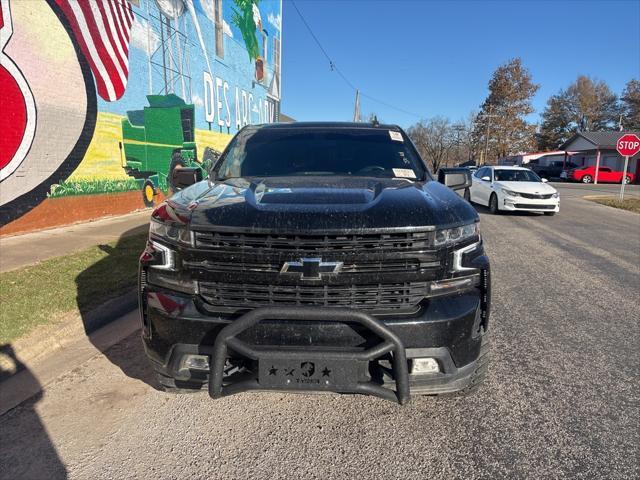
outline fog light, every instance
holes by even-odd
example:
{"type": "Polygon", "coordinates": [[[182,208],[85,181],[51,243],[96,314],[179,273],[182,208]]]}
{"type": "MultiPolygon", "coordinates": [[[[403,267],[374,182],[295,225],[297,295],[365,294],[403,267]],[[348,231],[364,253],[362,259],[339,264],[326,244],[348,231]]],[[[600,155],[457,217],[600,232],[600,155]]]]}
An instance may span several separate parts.
{"type": "Polygon", "coordinates": [[[180,370],[194,370],[209,371],[209,357],[205,355],[200,355],[188,354],[184,355],[181,361],[180,370]]]}
{"type": "Polygon", "coordinates": [[[436,373],[440,371],[440,367],[436,359],[432,358],[413,358],[412,361],[411,374],[419,374],[436,373]]]}

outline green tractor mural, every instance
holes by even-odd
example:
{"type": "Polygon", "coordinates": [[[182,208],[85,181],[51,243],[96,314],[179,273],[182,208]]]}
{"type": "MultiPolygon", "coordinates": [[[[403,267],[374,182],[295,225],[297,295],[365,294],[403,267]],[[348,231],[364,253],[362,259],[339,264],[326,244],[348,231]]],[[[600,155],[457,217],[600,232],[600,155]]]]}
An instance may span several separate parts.
{"type": "Polygon", "coordinates": [[[126,173],[138,181],[142,189],[145,206],[153,206],[155,196],[159,189],[166,193],[170,190],[175,190],[172,181],[174,169],[186,167],[197,167],[202,169],[204,179],[218,152],[206,148],[202,160],[198,160],[195,139],[194,105],[185,103],[182,99],[174,94],[166,95],[147,95],[149,106],[141,110],[128,111],[126,117],[122,119],[122,131],[123,143],[120,147],[123,154],[122,165],[126,173]]]}

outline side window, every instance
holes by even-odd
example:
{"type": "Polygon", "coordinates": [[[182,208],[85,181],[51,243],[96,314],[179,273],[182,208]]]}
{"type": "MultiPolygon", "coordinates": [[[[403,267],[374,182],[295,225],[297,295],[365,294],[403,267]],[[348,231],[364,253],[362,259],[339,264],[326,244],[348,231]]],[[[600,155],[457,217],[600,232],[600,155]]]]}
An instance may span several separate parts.
{"type": "Polygon", "coordinates": [[[486,170],[487,170],[486,167],[484,167],[477,170],[475,174],[476,178],[482,178],[483,175],[486,170]]]}

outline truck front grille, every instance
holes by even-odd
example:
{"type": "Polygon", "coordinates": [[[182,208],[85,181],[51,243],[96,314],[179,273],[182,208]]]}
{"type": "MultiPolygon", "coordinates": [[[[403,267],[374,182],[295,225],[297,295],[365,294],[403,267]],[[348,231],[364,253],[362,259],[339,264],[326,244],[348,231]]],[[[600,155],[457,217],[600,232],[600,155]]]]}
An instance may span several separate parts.
{"type": "Polygon", "coordinates": [[[318,254],[324,252],[369,252],[383,248],[385,252],[412,251],[428,250],[432,233],[428,231],[414,232],[362,234],[328,235],[289,235],[214,232],[195,232],[196,247],[231,251],[246,250],[261,254],[293,252],[299,254],[318,254]]]}
{"type": "Polygon", "coordinates": [[[379,284],[347,285],[280,285],[234,284],[218,282],[199,282],[199,292],[211,310],[237,312],[265,306],[306,306],[329,307],[348,307],[377,312],[386,312],[415,310],[426,294],[427,282],[414,282],[379,284]]]}
{"type": "MultiPolygon", "coordinates": [[[[405,259],[394,259],[375,261],[345,261],[340,271],[343,274],[399,273],[407,273],[440,267],[440,260],[434,255],[425,260],[426,255],[422,255],[420,260],[415,258],[405,259]]],[[[268,273],[278,273],[282,270],[283,262],[253,262],[242,260],[230,261],[206,259],[208,260],[184,260],[183,265],[190,269],[201,269],[213,273],[253,272],[268,273]]]]}

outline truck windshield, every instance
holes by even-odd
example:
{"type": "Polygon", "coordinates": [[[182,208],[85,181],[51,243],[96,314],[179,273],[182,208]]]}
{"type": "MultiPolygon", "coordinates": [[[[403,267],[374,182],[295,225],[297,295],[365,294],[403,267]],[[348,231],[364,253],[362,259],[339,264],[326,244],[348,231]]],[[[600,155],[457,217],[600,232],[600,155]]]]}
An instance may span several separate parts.
{"type": "Polygon", "coordinates": [[[496,169],[494,172],[495,177],[495,181],[527,182],[540,182],[542,181],[539,176],[532,171],[528,170],[504,169],[496,169]]]}
{"type": "Polygon", "coordinates": [[[425,179],[427,173],[425,167],[407,138],[401,132],[380,128],[248,128],[241,131],[232,141],[219,163],[218,178],[277,176],[324,175],[394,177],[417,179],[425,179]]]}

